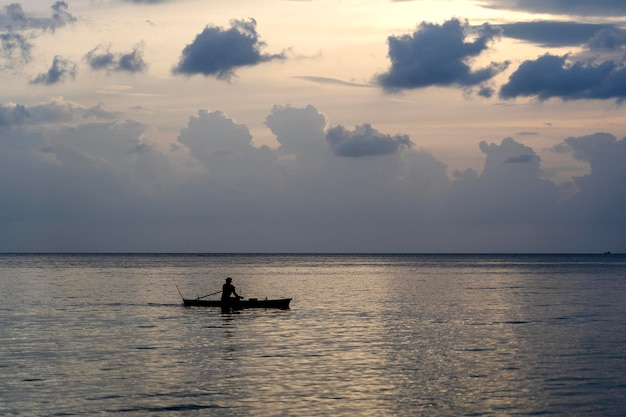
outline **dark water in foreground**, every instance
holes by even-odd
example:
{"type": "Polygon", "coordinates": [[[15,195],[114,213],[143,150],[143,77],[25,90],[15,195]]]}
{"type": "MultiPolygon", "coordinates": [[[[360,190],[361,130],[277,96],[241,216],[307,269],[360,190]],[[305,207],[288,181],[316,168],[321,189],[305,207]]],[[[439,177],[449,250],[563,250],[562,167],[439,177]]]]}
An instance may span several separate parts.
{"type": "Polygon", "coordinates": [[[0,415],[41,416],[103,415],[188,416],[498,416],[505,415],[610,416],[626,415],[626,256],[538,255],[289,256],[195,255],[0,255],[0,415]],[[218,309],[182,308],[175,283],[186,296],[195,297],[219,290],[225,276],[232,276],[239,292],[248,297],[293,297],[289,311],[249,310],[236,314],[221,314],[218,309]]]}

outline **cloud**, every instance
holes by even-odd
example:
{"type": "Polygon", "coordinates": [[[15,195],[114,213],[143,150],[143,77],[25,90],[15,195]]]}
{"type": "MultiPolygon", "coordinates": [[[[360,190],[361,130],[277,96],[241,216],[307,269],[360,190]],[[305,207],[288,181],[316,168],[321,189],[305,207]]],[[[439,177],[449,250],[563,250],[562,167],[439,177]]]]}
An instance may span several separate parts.
{"type": "Polygon", "coordinates": [[[597,32],[590,38],[589,38],[585,45],[590,50],[598,50],[602,51],[609,50],[622,50],[626,44],[626,30],[613,27],[608,27],[597,32]]]}
{"type": "Polygon", "coordinates": [[[541,158],[531,147],[507,137],[498,143],[481,142],[478,146],[485,156],[483,171],[458,171],[449,180],[444,163],[425,150],[407,146],[407,136],[382,134],[365,122],[351,131],[328,126],[328,118],[313,106],[275,105],[265,122],[280,143],[280,148],[256,147],[249,129],[220,111],[201,110],[192,115],[168,148],[151,141],[147,126],[132,120],[87,119],[95,109],[61,99],[33,107],[8,103],[0,106],[0,207],[0,251],[140,251],[243,252],[530,252],[588,252],[626,248],[624,212],[626,208],[626,190],[620,185],[625,173],[626,142],[604,133],[565,139],[557,148],[590,166],[589,172],[575,179],[579,192],[565,201],[558,185],[541,178],[541,158]],[[383,157],[339,158],[327,137],[335,132],[350,154],[387,155],[383,157]]]}
{"type": "Polygon", "coordinates": [[[279,152],[286,155],[293,155],[302,160],[310,157],[314,157],[325,152],[327,148],[325,146],[325,130],[327,126],[327,118],[313,106],[309,105],[303,108],[297,108],[289,105],[285,106],[275,105],[265,121],[265,125],[272,131],[280,145],[279,152]]]}
{"type": "Polygon", "coordinates": [[[143,58],[143,52],[139,46],[135,46],[131,52],[119,55],[118,63],[116,71],[124,71],[132,73],[145,71],[147,65],[143,58]]]}
{"type": "Polygon", "coordinates": [[[600,32],[608,30],[613,31],[621,31],[611,24],[598,24],[571,22],[554,21],[535,21],[531,22],[519,22],[497,25],[503,29],[503,36],[539,44],[545,47],[566,46],[575,46],[584,44],[600,32]]]}
{"type": "Polygon", "coordinates": [[[533,154],[526,154],[524,155],[520,155],[512,157],[510,157],[504,160],[504,163],[523,163],[523,164],[527,163],[531,163],[535,160],[536,156],[533,154]]]}
{"type": "Polygon", "coordinates": [[[77,20],[68,10],[69,6],[65,1],[61,0],[54,3],[51,7],[53,11],[52,22],[54,23],[50,26],[53,30],[75,22],[77,20]]]}
{"type": "Polygon", "coordinates": [[[63,1],[58,1],[51,6],[53,12],[51,18],[36,18],[26,15],[20,3],[12,3],[3,7],[3,13],[0,13],[0,31],[5,31],[0,33],[0,69],[15,68],[23,65],[31,61],[31,54],[33,47],[31,40],[36,38],[41,35],[42,31],[50,30],[53,31],[78,20],[68,11],[68,5],[63,1]]]}
{"type": "Polygon", "coordinates": [[[31,60],[31,51],[33,46],[26,37],[18,33],[8,32],[6,33],[0,33],[0,52],[4,62],[3,66],[6,68],[12,68],[27,63],[31,60]]]}
{"type": "Polygon", "coordinates": [[[339,126],[328,129],[326,138],[336,156],[355,157],[372,156],[393,154],[406,148],[410,148],[413,144],[407,135],[397,135],[393,136],[380,133],[369,124],[357,125],[353,131],[348,131],[343,126],[339,126]]]}
{"type": "MultiPolygon", "coordinates": [[[[320,249],[341,246],[354,239],[360,241],[362,250],[373,250],[383,244],[389,248],[403,246],[413,239],[415,230],[427,225],[428,221],[420,216],[428,199],[438,194],[449,185],[445,165],[426,151],[405,148],[402,152],[389,153],[384,157],[365,157],[359,158],[337,157],[327,139],[327,117],[313,106],[298,108],[287,105],[274,107],[266,122],[281,144],[279,152],[290,157],[281,160],[279,168],[284,177],[282,191],[272,195],[272,213],[275,230],[282,230],[281,239],[290,250],[302,250],[307,246],[314,246],[320,249]],[[298,235],[306,236],[303,242],[292,237],[298,235]]],[[[390,137],[379,133],[379,137],[390,137]]]]}
{"type": "MultiPolygon", "coordinates": [[[[3,175],[10,173],[20,176],[11,180],[0,178],[0,192],[12,197],[11,201],[5,201],[0,219],[0,227],[5,231],[12,228],[13,222],[24,225],[20,229],[24,235],[15,235],[17,245],[27,241],[31,247],[60,246],[79,252],[81,244],[98,245],[95,239],[79,237],[80,229],[96,232],[102,240],[108,232],[93,222],[112,222],[129,227],[126,218],[136,219],[141,217],[136,208],[147,209],[146,204],[150,199],[138,182],[147,183],[151,175],[142,175],[141,169],[147,159],[152,168],[166,170],[167,164],[151,152],[141,153],[132,152],[141,142],[141,136],[145,128],[135,122],[87,123],[77,126],[48,130],[34,128],[14,130],[0,145],[0,171],[3,175]]],[[[143,213],[148,217],[152,210],[143,213]]]]}
{"type": "Polygon", "coordinates": [[[63,58],[59,56],[55,56],[52,65],[48,71],[40,74],[30,81],[33,84],[53,85],[64,81],[69,78],[74,79],[77,71],[77,67],[75,63],[70,60],[63,58]]]}
{"type": "Polygon", "coordinates": [[[21,126],[29,116],[29,113],[24,105],[10,103],[0,106],[0,128],[6,127],[21,126]]]}
{"type": "Polygon", "coordinates": [[[0,14],[0,20],[3,28],[14,29],[14,28],[19,29],[25,28],[27,25],[27,19],[22,7],[20,3],[12,3],[4,7],[5,13],[4,15],[0,14]]]}
{"type": "MultiPolygon", "coordinates": [[[[479,146],[480,150],[487,156],[485,164],[485,171],[483,175],[488,176],[495,175],[500,176],[505,172],[510,172],[511,169],[518,169],[516,168],[504,168],[508,164],[531,164],[532,168],[528,169],[524,168],[522,172],[533,175],[536,174],[540,164],[540,159],[532,149],[518,142],[511,138],[504,138],[499,146],[493,143],[489,144],[485,141],[480,141],[479,146]]],[[[516,177],[521,178],[518,174],[516,177]]]]}
{"type": "Polygon", "coordinates": [[[138,73],[147,70],[147,65],[143,58],[143,49],[141,44],[134,47],[129,53],[113,53],[108,46],[99,45],[95,48],[87,53],[84,58],[91,68],[95,70],[103,70],[109,72],[121,72],[138,73]]]}
{"type": "Polygon", "coordinates": [[[304,80],[319,84],[328,84],[340,86],[353,87],[372,87],[372,84],[368,84],[352,82],[333,78],[317,76],[295,76],[291,78],[295,78],[304,80]]]}
{"type": "Polygon", "coordinates": [[[547,54],[535,60],[524,61],[510,77],[507,83],[502,86],[499,93],[501,98],[508,99],[524,96],[534,96],[541,100],[545,100],[554,97],[564,100],[597,99],[610,99],[615,98],[620,100],[626,97],[626,68],[620,63],[613,61],[605,61],[597,64],[584,61],[568,62],[568,55],[558,56],[547,54]]]}
{"type": "Polygon", "coordinates": [[[486,24],[477,28],[470,28],[467,22],[462,23],[456,19],[451,19],[441,25],[423,22],[412,35],[392,36],[388,38],[389,49],[388,54],[391,61],[391,67],[388,72],[378,75],[375,80],[385,89],[391,91],[419,88],[436,85],[441,86],[451,86],[455,85],[465,87],[472,86],[485,82],[507,68],[507,63],[492,63],[487,67],[475,70],[470,67],[469,61],[487,50],[491,42],[499,36],[499,29],[486,24]],[[472,41],[466,42],[471,33],[476,36],[472,41]]]}
{"type": "Polygon", "coordinates": [[[181,130],[178,141],[190,150],[190,156],[199,162],[206,170],[211,181],[219,188],[236,186],[242,188],[259,189],[260,183],[269,186],[268,178],[275,179],[273,171],[278,161],[276,156],[267,147],[257,148],[252,145],[252,137],[247,127],[237,123],[220,111],[210,112],[206,110],[202,110],[190,118],[187,127],[181,130]]]}
{"type": "Polygon", "coordinates": [[[562,152],[571,153],[576,160],[588,163],[590,170],[588,174],[574,178],[577,187],[580,191],[572,197],[570,204],[572,211],[570,215],[597,224],[610,230],[623,230],[626,225],[626,220],[623,215],[626,210],[626,188],[616,183],[626,177],[626,138],[619,140],[613,135],[605,132],[600,132],[590,135],[568,138],[555,148],[562,152]]]}
{"type": "Polygon", "coordinates": [[[30,126],[77,122],[83,122],[86,120],[111,120],[118,116],[117,114],[105,111],[100,105],[91,107],[86,107],[74,102],[66,100],[62,98],[57,98],[44,103],[31,106],[25,106],[20,104],[8,103],[0,106],[0,127],[10,128],[26,125],[30,126]]]}
{"type": "Polygon", "coordinates": [[[265,46],[264,42],[260,41],[256,29],[256,22],[253,18],[249,20],[232,20],[230,29],[226,29],[216,26],[207,26],[194,40],[183,49],[180,60],[173,70],[174,74],[191,75],[201,74],[205,76],[213,76],[221,80],[230,80],[234,75],[234,71],[238,68],[246,66],[252,66],[271,61],[285,59],[285,54],[263,54],[259,51],[265,46]]]}
{"type": "MultiPolygon", "coordinates": [[[[544,235],[540,229],[546,227],[556,220],[558,209],[557,200],[558,190],[554,183],[540,178],[540,158],[532,149],[510,138],[505,138],[499,144],[482,141],[479,145],[480,150],[486,155],[483,171],[480,175],[474,171],[456,172],[453,186],[436,209],[442,217],[440,221],[446,221],[454,225],[458,225],[476,234],[477,246],[481,246],[480,239],[505,239],[500,233],[520,232],[526,227],[533,229],[535,248],[541,248],[543,244],[538,237],[544,235]],[[496,224],[502,229],[497,230],[496,224]],[[484,233],[492,235],[487,237],[484,233]]],[[[521,234],[513,238],[526,241],[529,237],[521,234]]]]}
{"type": "Polygon", "coordinates": [[[535,13],[545,13],[561,15],[600,16],[606,16],[610,17],[626,13],[626,4],[621,0],[600,0],[596,1],[580,0],[544,0],[540,1],[532,0],[482,0],[483,7],[524,11],[535,13]]]}
{"type": "Polygon", "coordinates": [[[62,0],[59,0],[52,4],[52,16],[45,18],[31,16],[24,11],[20,3],[12,3],[4,7],[4,13],[0,13],[0,30],[5,30],[11,32],[31,30],[49,30],[53,31],[70,24],[75,23],[78,19],[70,13],[68,3],[62,0]]]}

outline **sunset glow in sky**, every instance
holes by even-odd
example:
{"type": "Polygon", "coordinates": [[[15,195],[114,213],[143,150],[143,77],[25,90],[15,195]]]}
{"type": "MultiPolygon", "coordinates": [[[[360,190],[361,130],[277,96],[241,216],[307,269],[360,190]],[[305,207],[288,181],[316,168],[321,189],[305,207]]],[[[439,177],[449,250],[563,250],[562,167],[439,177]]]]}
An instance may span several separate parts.
{"type": "Polygon", "coordinates": [[[585,252],[626,252],[626,114],[626,2],[618,0],[583,1],[485,0],[343,1],[71,0],[47,2],[28,0],[0,4],[0,252],[585,252]]]}

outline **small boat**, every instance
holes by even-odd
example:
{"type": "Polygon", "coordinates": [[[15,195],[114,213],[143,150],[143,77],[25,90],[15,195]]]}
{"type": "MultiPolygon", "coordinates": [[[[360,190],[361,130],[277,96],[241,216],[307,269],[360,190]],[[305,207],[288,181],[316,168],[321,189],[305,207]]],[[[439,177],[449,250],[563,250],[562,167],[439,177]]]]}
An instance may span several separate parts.
{"type": "MultiPolygon", "coordinates": [[[[250,308],[266,308],[285,309],[289,309],[291,298],[273,299],[264,299],[251,298],[247,299],[242,299],[231,303],[230,307],[235,310],[250,308]]],[[[196,299],[187,299],[183,297],[183,302],[184,306],[211,307],[221,307],[221,300],[206,300],[198,298],[196,299]]]]}

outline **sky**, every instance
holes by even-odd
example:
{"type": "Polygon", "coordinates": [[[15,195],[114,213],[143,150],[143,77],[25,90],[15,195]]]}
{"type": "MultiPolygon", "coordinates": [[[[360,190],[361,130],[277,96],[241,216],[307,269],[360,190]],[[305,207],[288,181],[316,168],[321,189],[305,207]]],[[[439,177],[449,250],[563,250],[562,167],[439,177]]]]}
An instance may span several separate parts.
{"type": "Polygon", "coordinates": [[[626,107],[626,3],[622,0],[403,0],[265,0],[24,0],[0,4],[0,252],[49,252],[356,253],[626,253],[626,107]]]}

